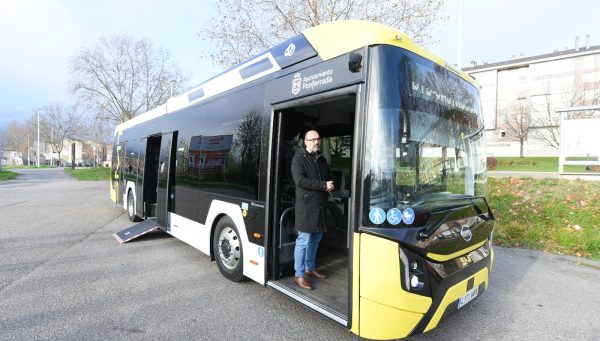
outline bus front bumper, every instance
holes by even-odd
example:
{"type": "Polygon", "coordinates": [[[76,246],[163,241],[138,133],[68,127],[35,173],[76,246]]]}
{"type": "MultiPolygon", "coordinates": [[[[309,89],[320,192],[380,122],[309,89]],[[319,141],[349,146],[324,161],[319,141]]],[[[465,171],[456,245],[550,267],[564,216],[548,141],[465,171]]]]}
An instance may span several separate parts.
{"type": "Polygon", "coordinates": [[[487,289],[493,260],[493,250],[488,247],[488,252],[478,249],[471,252],[484,252],[484,256],[474,263],[456,269],[455,264],[465,255],[444,263],[433,263],[417,255],[421,264],[427,264],[427,283],[420,294],[408,289],[402,278],[406,278],[402,272],[403,264],[401,248],[395,242],[363,233],[360,237],[360,276],[354,276],[355,286],[360,288],[353,304],[353,321],[351,331],[365,338],[381,340],[397,339],[426,332],[435,328],[445,317],[467,305],[471,301],[480,296],[487,289]]]}

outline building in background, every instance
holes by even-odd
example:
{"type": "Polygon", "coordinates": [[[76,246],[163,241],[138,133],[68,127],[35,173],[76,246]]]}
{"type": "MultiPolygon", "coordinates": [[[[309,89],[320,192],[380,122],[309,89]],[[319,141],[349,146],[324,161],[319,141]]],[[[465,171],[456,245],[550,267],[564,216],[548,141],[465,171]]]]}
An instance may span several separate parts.
{"type": "MultiPolygon", "coordinates": [[[[589,35],[585,45],[580,47],[576,38],[575,48],[532,57],[516,57],[507,61],[479,65],[475,62],[464,70],[474,77],[481,85],[481,98],[487,136],[487,154],[494,156],[559,156],[560,136],[559,132],[560,116],[555,110],[570,107],[591,105],[600,103],[600,46],[589,46],[589,35]]],[[[587,117],[598,116],[597,112],[588,111],[573,114],[587,117]]]]}
{"type": "Polygon", "coordinates": [[[24,163],[23,159],[20,153],[15,151],[0,151],[0,159],[1,165],[6,166],[22,166],[24,163]]]}
{"type": "MultiPolygon", "coordinates": [[[[61,151],[59,164],[59,154],[51,144],[40,141],[40,149],[41,151],[39,160],[41,165],[70,166],[72,161],[72,144],[75,143],[75,166],[82,166],[109,167],[112,155],[112,145],[93,142],[89,141],[85,142],[74,138],[66,138],[63,142],[63,147],[61,151]]],[[[3,166],[20,166],[24,165],[31,166],[35,166],[37,161],[37,141],[32,141],[29,147],[29,155],[30,159],[28,161],[27,145],[25,151],[17,151],[8,149],[0,152],[3,166]]]]}

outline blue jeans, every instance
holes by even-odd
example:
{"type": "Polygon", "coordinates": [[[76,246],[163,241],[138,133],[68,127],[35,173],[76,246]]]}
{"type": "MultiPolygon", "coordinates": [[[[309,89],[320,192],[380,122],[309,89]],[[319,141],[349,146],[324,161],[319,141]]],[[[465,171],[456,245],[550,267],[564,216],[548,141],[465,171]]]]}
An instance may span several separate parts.
{"type": "Polygon", "coordinates": [[[299,232],[295,245],[294,256],[295,260],[294,265],[296,277],[303,277],[305,270],[312,271],[316,269],[316,265],[315,261],[319,242],[322,238],[323,232],[311,233],[299,232]]]}

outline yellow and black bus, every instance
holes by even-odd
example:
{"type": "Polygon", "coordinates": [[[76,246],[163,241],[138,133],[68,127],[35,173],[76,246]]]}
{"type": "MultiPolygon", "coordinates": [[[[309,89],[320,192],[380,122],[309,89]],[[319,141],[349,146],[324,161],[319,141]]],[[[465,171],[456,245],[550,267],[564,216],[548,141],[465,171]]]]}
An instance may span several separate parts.
{"type": "Polygon", "coordinates": [[[488,284],[493,261],[492,238],[495,219],[485,197],[487,180],[483,124],[478,87],[470,76],[447,65],[443,60],[413,44],[405,34],[384,25],[362,21],[338,21],[315,27],[278,45],[169,100],[166,104],[118,125],[115,132],[110,193],[112,200],[126,208],[130,219],[147,221],[211,257],[225,277],[237,281],[247,278],[274,289],[346,327],[359,336],[372,339],[393,339],[426,332],[436,327],[443,318],[482,294],[488,284]],[[315,291],[302,290],[293,283],[294,215],[295,188],[290,169],[292,154],[301,147],[305,131],[317,129],[322,138],[321,148],[331,167],[336,189],[327,202],[327,231],[319,247],[318,264],[331,277],[313,282],[315,291]]]}

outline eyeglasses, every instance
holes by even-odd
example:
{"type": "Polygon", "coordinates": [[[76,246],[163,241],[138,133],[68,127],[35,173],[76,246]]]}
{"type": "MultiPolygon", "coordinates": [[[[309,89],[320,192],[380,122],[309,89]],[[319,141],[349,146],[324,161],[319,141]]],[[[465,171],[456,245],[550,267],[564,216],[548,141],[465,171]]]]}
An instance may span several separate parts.
{"type": "Polygon", "coordinates": [[[305,139],[305,141],[310,142],[317,142],[321,141],[321,138],[313,138],[311,139],[305,139]]]}

